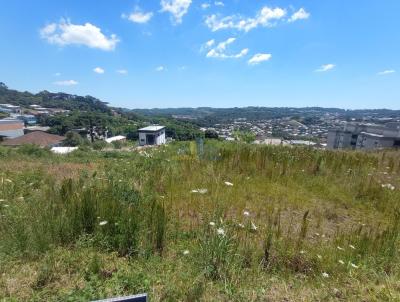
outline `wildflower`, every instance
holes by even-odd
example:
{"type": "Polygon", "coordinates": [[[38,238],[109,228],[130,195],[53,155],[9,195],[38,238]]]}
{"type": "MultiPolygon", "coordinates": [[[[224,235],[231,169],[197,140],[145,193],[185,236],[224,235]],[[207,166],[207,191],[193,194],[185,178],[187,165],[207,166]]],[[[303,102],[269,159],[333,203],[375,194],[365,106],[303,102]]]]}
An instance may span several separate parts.
{"type": "Polygon", "coordinates": [[[215,226],[215,222],[210,222],[209,225],[211,226],[215,226]]]}
{"type": "Polygon", "coordinates": [[[12,183],[13,181],[10,179],[5,179],[6,182],[12,183]]]}
{"type": "Polygon", "coordinates": [[[244,211],[243,214],[245,216],[250,216],[250,213],[248,211],[244,211]]]}
{"type": "Polygon", "coordinates": [[[225,232],[224,229],[220,228],[217,229],[217,234],[221,236],[225,236],[225,232]]]}
{"type": "Polygon", "coordinates": [[[342,251],[344,250],[345,249],[339,246],[337,246],[337,249],[341,251],[342,251]]]}
{"type": "Polygon", "coordinates": [[[240,223],[237,225],[241,228],[242,228],[246,227],[241,223],[240,223]]]}
{"type": "Polygon", "coordinates": [[[6,208],[10,206],[8,204],[4,204],[4,205],[2,206],[6,208]]]}
{"type": "Polygon", "coordinates": [[[190,253],[189,250],[184,250],[183,253],[183,255],[188,255],[190,253]]]}
{"type": "Polygon", "coordinates": [[[355,249],[355,246],[354,246],[350,244],[349,243],[349,247],[352,249],[355,249]]]}
{"type": "Polygon", "coordinates": [[[315,235],[316,236],[320,236],[320,234],[316,232],[315,235]]]}
{"type": "Polygon", "coordinates": [[[324,278],[328,278],[329,276],[329,274],[325,272],[323,272],[322,275],[324,278]]]}
{"type": "Polygon", "coordinates": [[[339,260],[338,262],[343,265],[344,265],[344,261],[343,260],[339,260]]]}
{"type": "Polygon", "coordinates": [[[109,222],[107,221],[102,221],[98,224],[101,226],[103,226],[107,224],[109,222]]]}
{"type": "Polygon", "coordinates": [[[0,199],[0,202],[4,202],[5,200],[4,199],[0,199]]]}
{"type": "Polygon", "coordinates": [[[23,196],[19,196],[21,197],[18,197],[19,202],[20,201],[24,201],[24,197],[23,196]]]}
{"type": "Polygon", "coordinates": [[[350,263],[350,265],[354,268],[358,268],[360,267],[354,264],[355,263],[350,263]]]}
{"type": "Polygon", "coordinates": [[[320,259],[322,259],[322,256],[318,254],[317,253],[317,257],[320,259]]]}
{"type": "Polygon", "coordinates": [[[306,251],[302,250],[301,249],[300,254],[305,254],[305,252],[306,251]]]}
{"type": "Polygon", "coordinates": [[[233,183],[225,181],[225,185],[229,186],[233,186],[233,183]]]}
{"type": "Polygon", "coordinates": [[[395,190],[395,187],[391,184],[382,184],[382,186],[381,184],[382,188],[387,188],[391,190],[395,190]]]}
{"type": "Polygon", "coordinates": [[[251,223],[251,228],[253,231],[257,231],[258,227],[252,222],[251,223]]]}
{"type": "Polygon", "coordinates": [[[201,189],[200,190],[199,188],[198,193],[203,194],[207,193],[209,191],[207,189],[203,188],[201,189]]]}

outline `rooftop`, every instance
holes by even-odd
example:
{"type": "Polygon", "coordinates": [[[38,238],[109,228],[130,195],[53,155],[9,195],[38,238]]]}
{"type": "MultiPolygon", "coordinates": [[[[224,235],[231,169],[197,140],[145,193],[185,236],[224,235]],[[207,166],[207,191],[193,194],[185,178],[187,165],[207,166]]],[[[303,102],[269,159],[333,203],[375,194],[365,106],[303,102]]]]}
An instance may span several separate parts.
{"type": "Polygon", "coordinates": [[[35,131],[19,137],[11,139],[8,140],[3,142],[2,145],[11,146],[18,146],[26,144],[33,144],[38,145],[44,147],[54,145],[59,143],[65,139],[65,137],[51,134],[45,132],[39,131],[35,131]]]}
{"type": "Polygon", "coordinates": [[[157,131],[161,130],[165,128],[165,126],[151,125],[153,126],[149,126],[139,129],[139,131],[157,131]]]}

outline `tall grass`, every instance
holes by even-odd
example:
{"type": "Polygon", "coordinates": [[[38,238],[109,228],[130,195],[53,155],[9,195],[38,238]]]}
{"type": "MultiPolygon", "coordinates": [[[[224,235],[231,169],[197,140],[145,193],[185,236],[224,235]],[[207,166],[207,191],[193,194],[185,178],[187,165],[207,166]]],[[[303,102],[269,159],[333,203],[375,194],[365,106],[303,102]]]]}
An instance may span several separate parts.
{"type": "MultiPolygon", "coordinates": [[[[221,292],[229,300],[236,300],[243,285],[242,279],[250,280],[246,287],[258,287],[255,280],[275,276],[320,282],[335,282],[348,276],[360,281],[379,276],[400,276],[399,244],[400,224],[399,190],[400,184],[400,160],[397,153],[387,151],[372,153],[322,151],[303,148],[260,146],[206,142],[203,155],[198,155],[195,146],[181,143],[140,153],[82,151],[64,158],[48,156],[27,148],[17,152],[0,149],[0,168],[0,255],[10,260],[41,261],[36,280],[32,287],[34,291],[41,291],[54,281],[57,270],[50,255],[57,249],[78,250],[88,248],[98,254],[113,254],[137,264],[156,261],[171,267],[182,260],[192,285],[168,284],[165,289],[175,300],[198,299],[207,294],[206,284],[221,284],[221,292]],[[50,163],[57,165],[66,162],[97,165],[70,176],[56,177],[46,170],[50,163]],[[41,168],[34,171],[15,170],[6,162],[11,160],[36,162],[41,168]]],[[[135,284],[134,288],[159,289],[158,281],[133,277],[131,272],[125,277],[135,284]]],[[[87,264],[86,274],[96,276],[101,274],[100,262],[95,259],[87,264]]],[[[116,288],[131,288],[118,273],[116,288]]]]}

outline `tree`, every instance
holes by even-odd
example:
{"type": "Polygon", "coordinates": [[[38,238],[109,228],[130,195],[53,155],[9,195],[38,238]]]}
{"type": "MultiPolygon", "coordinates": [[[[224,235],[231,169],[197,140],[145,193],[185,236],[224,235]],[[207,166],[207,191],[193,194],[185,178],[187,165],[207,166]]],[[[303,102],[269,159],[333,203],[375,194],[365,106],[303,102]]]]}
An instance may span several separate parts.
{"type": "Polygon", "coordinates": [[[217,132],[213,130],[206,130],[204,134],[205,136],[205,138],[210,139],[218,139],[219,137],[217,132]]]}
{"type": "Polygon", "coordinates": [[[83,144],[84,140],[80,135],[75,132],[70,131],[66,133],[66,138],[63,143],[63,145],[68,146],[79,146],[83,144]]]}

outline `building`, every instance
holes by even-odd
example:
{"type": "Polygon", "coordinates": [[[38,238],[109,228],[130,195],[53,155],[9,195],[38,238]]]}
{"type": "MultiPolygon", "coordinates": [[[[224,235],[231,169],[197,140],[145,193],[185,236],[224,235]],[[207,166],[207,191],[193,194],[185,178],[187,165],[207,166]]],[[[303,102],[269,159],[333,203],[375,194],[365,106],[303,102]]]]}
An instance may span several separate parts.
{"type": "Polygon", "coordinates": [[[6,140],[6,141],[2,142],[2,145],[7,146],[19,146],[27,144],[32,144],[37,145],[41,147],[53,147],[60,146],[63,141],[66,137],[50,134],[45,132],[39,131],[36,131],[32,132],[16,138],[6,140]]]}
{"type": "Polygon", "coordinates": [[[347,123],[339,129],[328,130],[327,149],[358,149],[369,150],[383,148],[396,148],[400,147],[400,123],[392,122],[384,125],[370,124],[363,124],[347,123]]]}
{"type": "Polygon", "coordinates": [[[0,104],[0,111],[2,112],[9,113],[13,113],[20,114],[21,112],[21,107],[19,106],[8,104],[0,104]]]}
{"type": "Polygon", "coordinates": [[[140,146],[149,145],[161,145],[166,143],[165,131],[165,127],[164,126],[152,125],[154,126],[149,126],[138,130],[139,136],[139,144],[140,146]]]}
{"type": "Polygon", "coordinates": [[[1,119],[0,122],[0,141],[8,139],[11,139],[19,137],[23,135],[24,135],[24,124],[22,121],[14,119],[1,119]]]}

